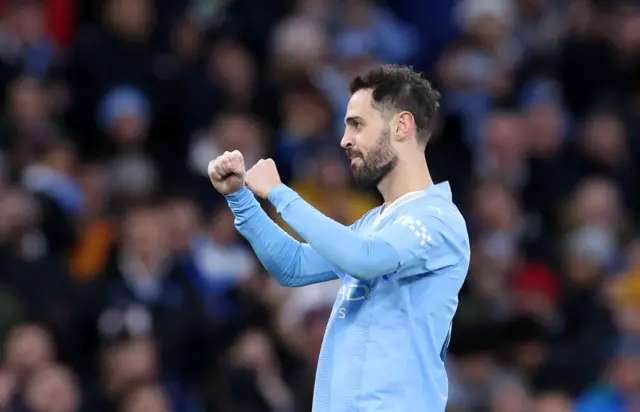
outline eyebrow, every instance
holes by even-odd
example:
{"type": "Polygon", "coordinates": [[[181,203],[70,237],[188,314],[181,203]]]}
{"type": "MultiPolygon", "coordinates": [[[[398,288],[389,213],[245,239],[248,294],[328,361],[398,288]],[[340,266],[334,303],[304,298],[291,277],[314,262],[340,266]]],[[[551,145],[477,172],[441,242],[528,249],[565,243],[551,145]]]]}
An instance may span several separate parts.
{"type": "Polygon", "coordinates": [[[357,116],[350,116],[345,118],[345,124],[350,125],[354,124],[358,122],[363,122],[363,120],[361,117],[357,116]]]}

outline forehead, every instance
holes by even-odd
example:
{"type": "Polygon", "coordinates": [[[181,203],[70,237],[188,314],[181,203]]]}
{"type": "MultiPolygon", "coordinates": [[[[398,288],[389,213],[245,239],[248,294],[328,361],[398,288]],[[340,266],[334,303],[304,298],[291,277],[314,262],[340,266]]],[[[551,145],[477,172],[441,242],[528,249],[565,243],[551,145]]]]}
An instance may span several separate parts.
{"type": "Polygon", "coordinates": [[[364,118],[373,116],[377,111],[373,108],[372,103],[372,89],[361,89],[353,94],[350,99],[348,104],[346,113],[345,118],[359,117],[364,118]]]}

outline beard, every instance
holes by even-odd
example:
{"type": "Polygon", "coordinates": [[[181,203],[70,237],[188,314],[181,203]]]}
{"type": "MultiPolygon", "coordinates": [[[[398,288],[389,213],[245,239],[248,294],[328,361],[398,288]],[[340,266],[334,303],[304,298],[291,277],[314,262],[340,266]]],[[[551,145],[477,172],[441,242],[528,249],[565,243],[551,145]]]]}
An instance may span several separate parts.
{"type": "Polygon", "coordinates": [[[390,132],[388,127],[380,136],[373,147],[366,155],[360,152],[352,151],[348,153],[350,158],[358,157],[362,160],[361,164],[352,165],[353,176],[358,185],[368,187],[374,187],[395,168],[398,161],[398,156],[391,146],[390,141],[390,132]]]}

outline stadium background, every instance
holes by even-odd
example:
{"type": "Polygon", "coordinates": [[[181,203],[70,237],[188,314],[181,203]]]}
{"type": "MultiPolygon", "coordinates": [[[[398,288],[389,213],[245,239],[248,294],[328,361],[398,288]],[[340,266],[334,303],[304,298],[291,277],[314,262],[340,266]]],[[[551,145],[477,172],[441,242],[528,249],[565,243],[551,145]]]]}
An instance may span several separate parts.
{"type": "Polygon", "coordinates": [[[375,194],[354,190],[339,145],[349,77],[376,62],[409,63],[425,71],[442,91],[442,122],[426,153],[436,181],[450,180],[456,200],[466,213],[473,242],[473,263],[462,296],[449,356],[451,412],[601,412],[640,411],[640,241],[637,230],[640,195],[640,5],[633,1],[555,0],[329,0],[1,0],[0,29],[0,337],[3,341],[0,364],[0,410],[14,412],[309,412],[316,359],[336,284],[288,290],[273,284],[234,230],[232,216],[206,180],[206,164],[224,150],[240,148],[248,162],[273,155],[286,181],[330,217],[349,224],[379,201],[375,194]]]}

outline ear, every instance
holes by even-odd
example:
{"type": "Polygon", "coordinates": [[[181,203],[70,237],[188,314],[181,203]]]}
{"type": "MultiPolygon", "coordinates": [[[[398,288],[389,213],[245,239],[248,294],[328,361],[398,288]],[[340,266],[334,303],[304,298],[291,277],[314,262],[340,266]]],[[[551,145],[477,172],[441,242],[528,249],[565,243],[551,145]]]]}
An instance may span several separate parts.
{"type": "Polygon", "coordinates": [[[416,136],[415,120],[413,116],[409,111],[403,111],[395,115],[391,130],[395,137],[399,141],[404,141],[416,136]]]}

